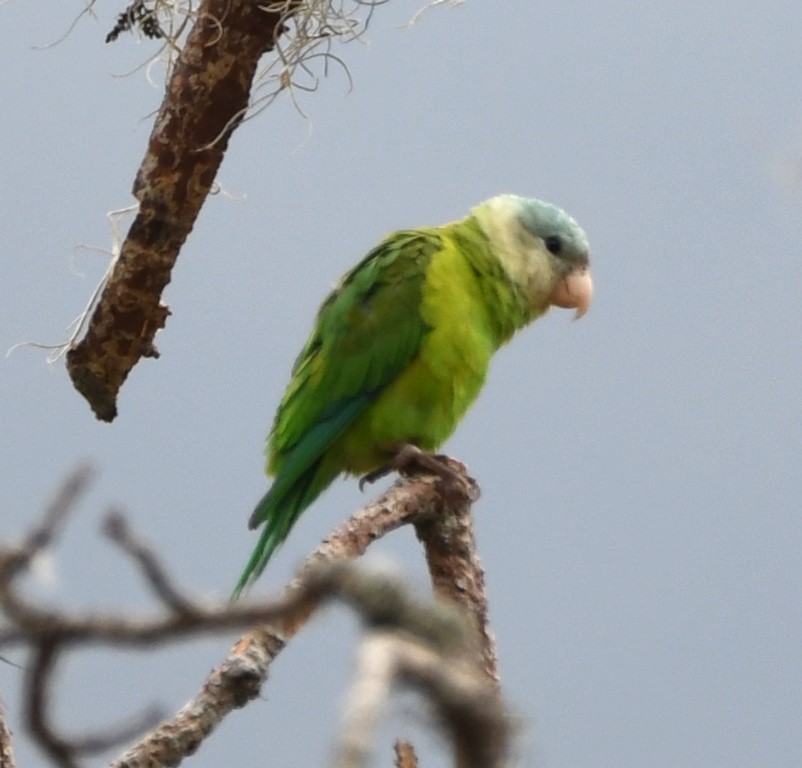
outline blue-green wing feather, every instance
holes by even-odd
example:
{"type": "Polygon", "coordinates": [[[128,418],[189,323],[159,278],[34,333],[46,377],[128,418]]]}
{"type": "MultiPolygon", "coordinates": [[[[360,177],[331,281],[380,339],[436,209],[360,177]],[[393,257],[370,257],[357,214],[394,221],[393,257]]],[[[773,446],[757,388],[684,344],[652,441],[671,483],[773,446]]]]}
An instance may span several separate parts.
{"type": "Polygon", "coordinates": [[[334,415],[315,426],[304,440],[299,441],[288,457],[290,466],[306,467],[301,473],[280,473],[271,487],[257,505],[250,519],[249,527],[253,528],[265,523],[256,546],[233,592],[235,597],[262,573],[271,557],[287,536],[300,515],[334,479],[335,474],[330,474],[321,464],[325,449],[338,434],[365,408],[368,397],[353,398],[334,415]]]}

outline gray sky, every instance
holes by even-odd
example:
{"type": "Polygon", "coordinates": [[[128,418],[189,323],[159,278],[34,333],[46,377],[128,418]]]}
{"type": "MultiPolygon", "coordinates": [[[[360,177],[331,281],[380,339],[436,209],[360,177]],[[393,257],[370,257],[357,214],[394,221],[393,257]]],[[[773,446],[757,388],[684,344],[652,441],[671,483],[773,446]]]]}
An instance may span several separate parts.
{"type": "MultiPolygon", "coordinates": [[[[123,506],[140,532],[158,545],[181,583],[203,594],[227,595],[254,542],[245,520],[268,484],[262,473],[262,441],[318,304],[337,277],[389,230],[461,218],[472,204],[502,191],[540,197],[566,207],[589,233],[597,292],[593,309],[579,324],[556,312],[520,335],[496,357],[485,392],[445,449],[468,464],[484,489],[476,517],[507,697],[523,720],[521,764],[555,768],[789,767],[802,764],[802,516],[800,512],[801,279],[802,9],[798,2],[550,3],[516,0],[500,5],[469,0],[456,10],[434,9],[413,29],[399,28],[423,2],[395,0],[377,9],[366,45],[337,49],[352,70],[354,91],[336,68],[315,93],[300,96],[312,129],[284,98],[236,132],[218,181],[240,201],[209,199],[165,294],[173,314],[157,339],[161,360],[140,362],[123,389],[117,422],[100,425],[71,386],[61,364],[48,368],[40,351],[20,350],[0,366],[2,538],[23,533],[68,470],[88,458],[101,472],[53,561],[55,582],[36,586],[44,599],[66,605],[145,608],[149,600],[131,567],[99,539],[96,526],[108,505],[123,506]]],[[[64,33],[81,3],[11,1],[1,6],[2,277],[0,348],[27,339],[58,341],[106,266],[103,254],[72,250],[77,243],[109,246],[105,211],[125,206],[161,95],[142,73],[116,78],[148,58],[155,46],[127,34],[110,47],[102,42],[121,6],[105,4],[55,48],[33,51],[64,33]]],[[[211,767],[235,754],[238,765],[318,765],[327,754],[355,638],[354,621],[335,610],[303,633],[277,664],[263,699],[230,718],[191,763],[211,767]]],[[[234,639],[227,637],[155,655],[82,655],[64,667],[57,710],[65,727],[98,726],[155,700],[174,710],[191,695],[234,639]]],[[[338,483],[306,514],[258,586],[274,591],[329,529],[363,501],[354,481],[338,483]]],[[[380,545],[421,585],[425,577],[411,533],[405,531],[380,545]]],[[[0,665],[0,690],[16,723],[17,670],[0,665]]],[[[443,762],[439,744],[424,740],[425,764],[443,762]]],[[[20,764],[36,762],[22,740],[20,764]]]]}

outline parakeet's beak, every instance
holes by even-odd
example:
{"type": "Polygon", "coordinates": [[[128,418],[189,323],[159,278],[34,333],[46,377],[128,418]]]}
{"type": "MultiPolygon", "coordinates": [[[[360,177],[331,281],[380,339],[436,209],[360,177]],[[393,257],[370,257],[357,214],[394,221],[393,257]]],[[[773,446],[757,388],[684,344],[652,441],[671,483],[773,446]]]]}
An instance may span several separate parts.
{"type": "Polygon", "coordinates": [[[550,304],[563,308],[574,308],[576,311],[574,319],[579,319],[589,310],[593,293],[593,285],[591,276],[587,266],[577,266],[557,283],[550,297],[550,304]]]}

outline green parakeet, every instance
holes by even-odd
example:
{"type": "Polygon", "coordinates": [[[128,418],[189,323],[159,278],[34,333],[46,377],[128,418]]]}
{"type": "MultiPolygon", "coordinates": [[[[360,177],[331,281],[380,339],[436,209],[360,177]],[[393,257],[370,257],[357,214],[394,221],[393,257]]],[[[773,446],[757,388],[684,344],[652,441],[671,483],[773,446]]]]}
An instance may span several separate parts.
{"type": "Polygon", "coordinates": [[[360,475],[390,465],[402,447],[413,445],[424,451],[435,451],[451,434],[482,388],[492,354],[516,332],[554,306],[576,309],[577,318],[588,310],[592,293],[587,236],[571,216],[551,204],[513,195],[501,195],[476,206],[465,219],[438,227],[399,231],[385,238],[342,278],[319,309],[313,332],[294,364],[291,381],[277,410],[267,444],[267,474],[275,479],[248,522],[251,529],[264,525],[258,543],[236,587],[235,595],[259,575],[302,513],[339,474],[360,475]]]}

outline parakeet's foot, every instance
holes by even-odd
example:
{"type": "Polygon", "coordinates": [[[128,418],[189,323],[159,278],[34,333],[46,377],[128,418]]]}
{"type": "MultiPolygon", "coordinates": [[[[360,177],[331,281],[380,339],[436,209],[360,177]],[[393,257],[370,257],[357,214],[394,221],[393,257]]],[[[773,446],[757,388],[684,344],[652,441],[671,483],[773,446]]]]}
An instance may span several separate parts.
{"type": "Polygon", "coordinates": [[[359,481],[360,491],[364,491],[365,485],[373,483],[391,473],[396,471],[403,475],[415,474],[416,468],[419,474],[421,471],[441,477],[447,472],[451,478],[457,477],[457,473],[446,466],[443,460],[448,457],[426,453],[412,444],[404,444],[389,463],[364,475],[359,481]]]}
{"type": "Polygon", "coordinates": [[[433,475],[439,479],[440,490],[448,500],[459,501],[465,498],[475,502],[479,495],[478,485],[464,470],[464,466],[448,456],[440,454],[433,454],[423,451],[413,444],[405,444],[398,451],[390,463],[363,476],[359,481],[359,489],[364,491],[364,486],[377,480],[394,471],[404,476],[423,474],[433,475]],[[463,471],[454,468],[454,466],[460,467],[463,471]]]}

